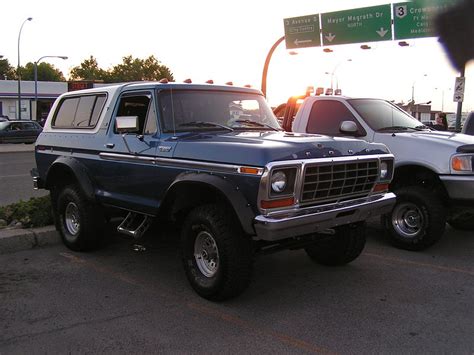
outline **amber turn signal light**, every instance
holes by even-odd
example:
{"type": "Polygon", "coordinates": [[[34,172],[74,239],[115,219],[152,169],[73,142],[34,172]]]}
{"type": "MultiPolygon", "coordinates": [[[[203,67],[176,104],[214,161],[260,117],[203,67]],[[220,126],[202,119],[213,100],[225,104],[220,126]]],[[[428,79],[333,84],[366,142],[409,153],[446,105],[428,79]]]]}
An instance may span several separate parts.
{"type": "Polygon", "coordinates": [[[281,199],[275,200],[262,200],[261,202],[261,206],[263,209],[278,208],[291,206],[295,204],[295,200],[293,196],[290,198],[281,199]]]}

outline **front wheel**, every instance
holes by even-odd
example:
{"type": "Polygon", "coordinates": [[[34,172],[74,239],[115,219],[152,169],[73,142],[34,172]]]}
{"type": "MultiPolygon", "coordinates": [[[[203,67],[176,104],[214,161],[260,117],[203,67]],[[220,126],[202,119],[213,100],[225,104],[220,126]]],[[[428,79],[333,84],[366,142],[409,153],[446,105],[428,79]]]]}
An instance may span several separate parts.
{"type": "Polygon", "coordinates": [[[64,243],[67,247],[75,251],[85,251],[93,249],[97,247],[104,231],[105,220],[98,206],[94,203],[87,200],[79,188],[75,184],[62,188],[58,193],[52,194],[58,197],[53,199],[53,211],[55,219],[56,227],[61,236],[64,243]]]}
{"type": "Polygon", "coordinates": [[[251,244],[251,239],[242,233],[239,225],[231,217],[231,213],[221,206],[214,204],[197,207],[189,213],[185,220],[181,235],[182,260],[186,275],[192,287],[201,296],[212,301],[222,301],[237,296],[248,286],[251,277],[253,262],[253,254],[251,244]]]}
{"type": "Polygon", "coordinates": [[[395,190],[394,192],[398,198],[390,216],[385,217],[385,225],[388,230],[389,239],[393,245],[399,248],[407,250],[418,251],[428,248],[437,242],[444,234],[446,222],[446,215],[444,207],[439,198],[433,193],[428,190],[418,187],[405,187],[395,190]]]}
{"type": "Polygon", "coordinates": [[[305,248],[307,255],[314,261],[320,264],[328,266],[337,266],[347,264],[354,260],[360,255],[364,248],[366,240],[365,235],[366,230],[364,222],[356,224],[346,225],[336,228],[336,233],[333,235],[318,241],[305,248]]]}

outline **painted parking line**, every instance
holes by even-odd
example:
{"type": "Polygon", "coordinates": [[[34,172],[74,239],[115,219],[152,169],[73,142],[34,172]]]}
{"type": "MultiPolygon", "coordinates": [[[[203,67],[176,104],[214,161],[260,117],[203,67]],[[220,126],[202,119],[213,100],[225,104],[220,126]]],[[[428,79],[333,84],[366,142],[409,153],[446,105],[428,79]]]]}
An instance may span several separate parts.
{"type": "Polygon", "coordinates": [[[241,318],[204,305],[193,303],[188,303],[187,306],[192,309],[202,314],[218,319],[247,330],[252,333],[257,333],[277,339],[283,343],[308,352],[318,354],[337,354],[324,348],[316,346],[300,339],[267,329],[262,329],[262,327],[256,324],[246,321],[241,318]]]}
{"type": "Polygon", "coordinates": [[[441,271],[451,272],[464,274],[474,276],[474,272],[473,270],[457,268],[442,266],[428,263],[416,262],[398,258],[390,257],[377,254],[369,253],[364,253],[363,255],[376,258],[395,263],[402,264],[411,265],[425,268],[429,268],[441,271]]]}
{"type": "Polygon", "coordinates": [[[31,175],[29,174],[20,174],[16,175],[8,175],[0,176],[0,180],[2,178],[13,178],[24,177],[28,177],[31,175]]]}
{"type": "MultiPolygon", "coordinates": [[[[233,326],[237,326],[253,334],[258,334],[279,341],[296,349],[311,353],[320,354],[326,354],[331,355],[337,353],[327,349],[286,334],[267,329],[258,324],[243,319],[237,315],[233,315],[222,311],[210,305],[206,305],[195,302],[186,302],[186,308],[202,315],[224,322],[233,326]]],[[[61,256],[76,264],[83,266],[135,286],[139,286],[150,292],[156,293],[149,285],[146,281],[136,280],[116,271],[98,264],[98,263],[84,259],[69,253],[63,252],[61,256]]],[[[179,302],[179,294],[170,288],[164,287],[167,293],[159,295],[174,303],[179,302]]],[[[161,289],[164,286],[160,285],[161,289]]]]}

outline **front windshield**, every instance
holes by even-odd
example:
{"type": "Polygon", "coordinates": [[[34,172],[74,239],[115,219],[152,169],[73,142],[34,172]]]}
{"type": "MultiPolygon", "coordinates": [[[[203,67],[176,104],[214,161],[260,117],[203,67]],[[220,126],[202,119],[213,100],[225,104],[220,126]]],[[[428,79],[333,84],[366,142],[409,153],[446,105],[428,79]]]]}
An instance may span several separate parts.
{"type": "Polygon", "coordinates": [[[392,128],[397,129],[419,129],[423,127],[422,123],[407,113],[396,106],[384,100],[376,99],[350,99],[350,103],[364,120],[374,131],[378,131],[392,128]]]}
{"type": "Polygon", "coordinates": [[[279,126],[275,116],[262,95],[235,91],[197,90],[168,90],[160,92],[159,97],[162,124],[164,132],[174,132],[196,130],[220,130],[224,129],[235,130],[243,129],[262,130],[280,130],[279,126]]]}
{"type": "Polygon", "coordinates": [[[3,121],[1,122],[0,123],[0,131],[2,130],[6,130],[5,129],[9,124],[9,122],[3,121]]]}

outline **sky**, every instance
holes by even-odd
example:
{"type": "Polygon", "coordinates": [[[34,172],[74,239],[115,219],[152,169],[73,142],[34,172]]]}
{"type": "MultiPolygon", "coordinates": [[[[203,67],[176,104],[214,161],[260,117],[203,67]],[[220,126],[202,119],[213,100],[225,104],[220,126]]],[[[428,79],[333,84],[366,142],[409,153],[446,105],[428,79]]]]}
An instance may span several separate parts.
{"type": "MultiPolygon", "coordinates": [[[[241,0],[233,2],[220,0],[175,0],[171,1],[147,0],[124,1],[120,0],[61,0],[2,0],[2,20],[0,24],[0,53],[15,67],[18,61],[18,35],[23,21],[30,16],[33,20],[25,23],[20,36],[20,65],[35,61],[44,56],[68,56],[67,60],[48,58],[43,59],[62,71],[67,78],[70,70],[92,55],[96,58],[100,67],[106,69],[122,62],[122,58],[129,55],[143,59],[152,55],[169,68],[178,82],[190,78],[197,84],[210,79],[219,84],[231,81],[236,85],[251,85],[260,90],[263,67],[266,56],[277,39],[284,35],[283,19],[287,18],[391,3],[377,0],[291,0],[241,0]]],[[[436,38],[408,40],[410,47],[399,47],[396,41],[372,42],[370,50],[362,50],[358,44],[332,46],[333,53],[324,53],[321,47],[298,49],[297,54],[290,54],[283,43],[278,46],[272,56],[268,72],[267,99],[272,106],[285,102],[289,96],[303,94],[307,86],[330,88],[332,76],[334,88],[338,84],[344,95],[355,97],[377,97],[400,102],[409,102],[413,89],[416,103],[432,101],[432,109],[455,112],[457,104],[452,102],[455,78],[459,75],[450,64],[444,51],[436,38]]],[[[468,64],[466,71],[466,89],[463,110],[474,110],[474,65],[468,64]]]]}

